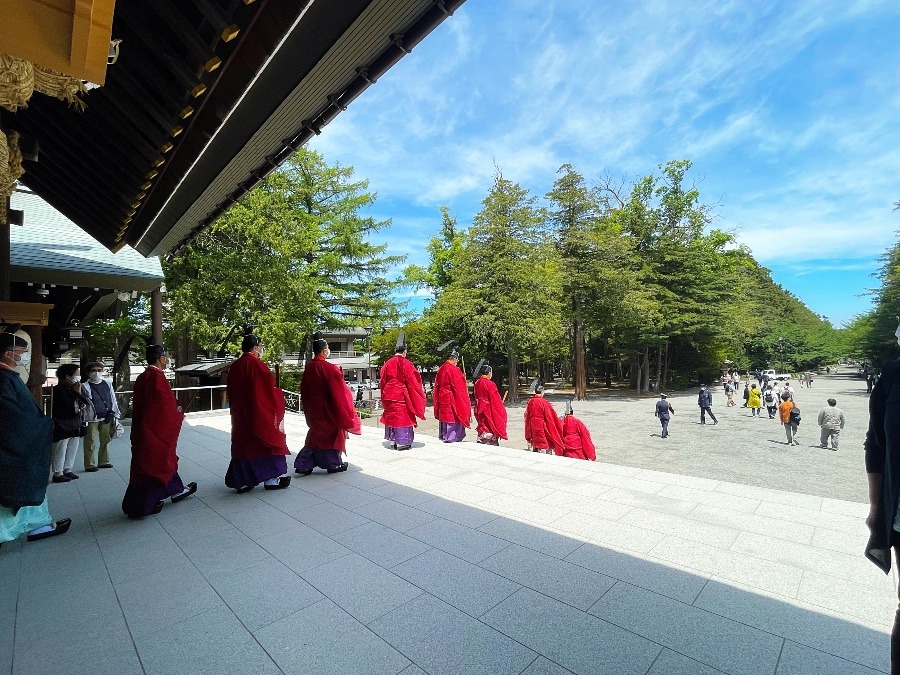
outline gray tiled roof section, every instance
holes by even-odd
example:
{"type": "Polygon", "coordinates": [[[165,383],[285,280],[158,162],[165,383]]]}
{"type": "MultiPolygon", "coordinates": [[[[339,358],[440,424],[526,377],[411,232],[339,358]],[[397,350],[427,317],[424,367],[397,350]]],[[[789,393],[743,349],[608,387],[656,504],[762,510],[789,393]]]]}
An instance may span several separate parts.
{"type": "MultiPolygon", "coordinates": [[[[102,284],[103,278],[114,279],[130,278],[135,282],[140,280],[155,287],[165,278],[158,257],[145,258],[129,246],[125,246],[117,253],[113,253],[35,194],[16,192],[11,199],[12,208],[25,210],[25,225],[21,227],[11,226],[11,269],[14,280],[33,281],[30,276],[22,273],[26,269],[56,271],[84,278],[82,284],[87,286],[120,287],[115,284],[102,284]]],[[[48,276],[41,280],[51,283],[68,283],[71,279],[55,281],[48,276]]]]}

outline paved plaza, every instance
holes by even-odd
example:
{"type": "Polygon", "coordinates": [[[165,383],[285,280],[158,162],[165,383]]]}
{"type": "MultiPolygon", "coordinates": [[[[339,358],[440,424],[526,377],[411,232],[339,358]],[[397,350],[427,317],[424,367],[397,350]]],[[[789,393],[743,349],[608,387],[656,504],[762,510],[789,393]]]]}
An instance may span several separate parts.
{"type": "MultiPolygon", "coordinates": [[[[127,521],[119,508],[128,475],[128,440],[113,441],[113,469],[48,487],[51,511],[75,520],[69,535],[40,542],[3,544],[0,555],[0,672],[43,675],[162,673],[544,674],[559,673],[858,675],[888,671],[888,636],[896,595],[893,582],[863,558],[866,507],[860,499],[844,500],[832,496],[852,464],[854,485],[864,480],[860,447],[865,397],[837,396],[845,411],[854,410],[840,453],[811,448],[819,397],[856,383],[840,378],[797,395],[805,416],[799,449],[776,444],[782,429],[768,420],[752,420],[740,407],[725,412],[723,395],[716,398],[719,426],[695,426],[695,393],[673,398],[677,414],[670,440],[659,440],[648,400],[628,400],[582,415],[594,430],[591,414],[604,425],[594,431],[605,461],[593,463],[466,443],[445,445],[421,433],[407,452],[385,448],[378,428],[367,427],[349,442],[350,472],[297,478],[288,490],[237,495],[222,484],[229,453],[229,417],[220,413],[188,417],[179,444],[182,477],[200,484],[198,495],[142,521],[127,521]],[[767,473],[740,475],[755,464],[783,466],[822,476],[818,490],[783,490],[764,485],[767,473]],[[725,456],[742,457],[730,474],[709,477],[726,466],[725,456]],[[694,476],[704,454],[718,453],[694,476]]],[[[290,449],[299,451],[306,430],[301,416],[287,419],[290,449]]]]}

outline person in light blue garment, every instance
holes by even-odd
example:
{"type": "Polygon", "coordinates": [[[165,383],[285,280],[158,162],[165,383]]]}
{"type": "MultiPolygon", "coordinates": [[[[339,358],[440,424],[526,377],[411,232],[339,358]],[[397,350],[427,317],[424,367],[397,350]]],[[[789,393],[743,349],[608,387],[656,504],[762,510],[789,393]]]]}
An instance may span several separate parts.
{"type": "Polygon", "coordinates": [[[3,423],[0,427],[0,543],[12,541],[25,534],[30,542],[62,534],[69,530],[71,519],[65,519],[54,522],[49,510],[46,497],[52,449],[52,435],[53,421],[39,410],[30,393],[14,368],[27,365],[31,362],[27,341],[13,333],[0,333],[0,419],[3,423]]]}

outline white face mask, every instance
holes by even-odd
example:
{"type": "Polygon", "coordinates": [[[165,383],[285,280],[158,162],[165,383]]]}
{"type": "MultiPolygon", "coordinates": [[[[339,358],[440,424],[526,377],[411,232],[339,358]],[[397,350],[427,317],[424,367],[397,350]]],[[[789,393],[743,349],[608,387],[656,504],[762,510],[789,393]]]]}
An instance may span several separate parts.
{"type": "Polygon", "coordinates": [[[102,376],[101,373],[97,372],[92,372],[90,375],[89,380],[94,383],[98,383],[102,380],[102,376]]]}
{"type": "Polygon", "coordinates": [[[80,375],[76,375],[71,378],[72,383],[80,383],[81,381],[81,377],[80,375]]]}
{"type": "Polygon", "coordinates": [[[22,366],[26,368],[30,367],[31,359],[31,351],[26,351],[20,355],[18,363],[22,366]]]}

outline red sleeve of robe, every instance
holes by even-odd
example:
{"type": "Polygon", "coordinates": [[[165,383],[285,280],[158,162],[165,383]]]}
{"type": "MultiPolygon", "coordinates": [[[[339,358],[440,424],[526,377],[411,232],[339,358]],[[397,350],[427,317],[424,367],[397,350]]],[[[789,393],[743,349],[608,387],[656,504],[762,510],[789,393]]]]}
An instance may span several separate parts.
{"type": "Polygon", "coordinates": [[[178,467],[176,447],[184,417],[163,372],[156,368],[149,367],[136,379],[134,387],[131,436],[132,454],[130,482],[137,485],[168,484],[178,467]]]}
{"type": "Polygon", "coordinates": [[[284,394],[276,387],[274,379],[267,365],[253,354],[245,353],[229,369],[227,389],[232,423],[231,448],[232,458],[236,460],[250,460],[289,454],[285,434],[282,430],[285,411],[284,394]]]}
{"type": "Polygon", "coordinates": [[[349,388],[343,379],[342,371],[337,366],[322,359],[313,359],[306,364],[300,390],[304,414],[309,428],[305,443],[310,449],[346,451],[346,433],[361,434],[361,422],[354,406],[353,398],[349,388]]]}
{"type": "Polygon", "coordinates": [[[591,438],[590,433],[582,421],[576,419],[578,426],[578,431],[581,438],[583,451],[586,460],[596,461],[596,454],[594,445],[591,438]]]}

